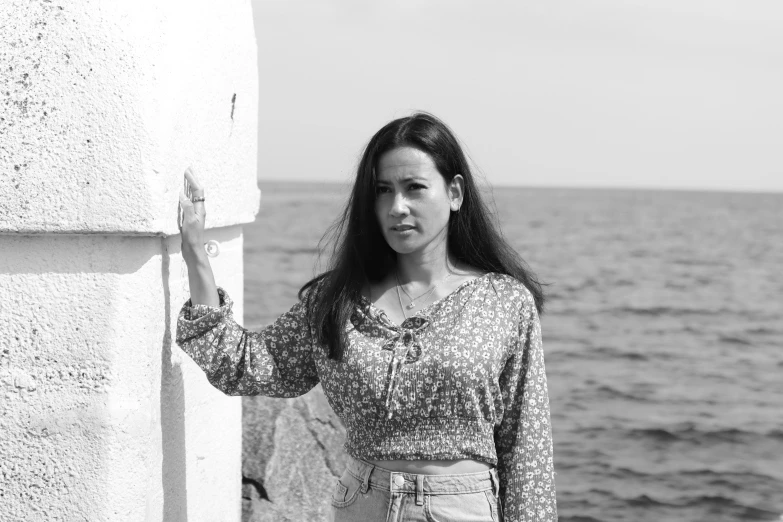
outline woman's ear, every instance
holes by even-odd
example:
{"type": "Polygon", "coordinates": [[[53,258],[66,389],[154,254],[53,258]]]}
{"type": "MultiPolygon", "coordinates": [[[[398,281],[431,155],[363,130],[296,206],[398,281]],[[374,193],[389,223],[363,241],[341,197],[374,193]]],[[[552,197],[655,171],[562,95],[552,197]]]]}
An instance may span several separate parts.
{"type": "Polygon", "coordinates": [[[451,211],[456,212],[460,210],[464,197],[464,179],[462,175],[458,174],[452,178],[449,187],[449,194],[451,202],[450,205],[451,211]]]}

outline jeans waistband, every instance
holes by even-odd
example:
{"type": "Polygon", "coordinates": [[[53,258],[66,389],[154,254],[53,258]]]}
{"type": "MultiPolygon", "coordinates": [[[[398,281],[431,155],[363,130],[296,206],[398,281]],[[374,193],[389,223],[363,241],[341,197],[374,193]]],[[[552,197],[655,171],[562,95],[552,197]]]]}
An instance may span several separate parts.
{"type": "Polygon", "coordinates": [[[347,466],[348,471],[358,480],[362,482],[362,489],[365,493],[370,485],[375,488],[391,492],[412,493],[419,495],[444,495],[479,492],[491,490],[497,495],[499,485],[497,473],[494,468],[483,472],[460,474],[415,474],[391,471],[374,465],[363,460],[349,456],[347,466]]]}

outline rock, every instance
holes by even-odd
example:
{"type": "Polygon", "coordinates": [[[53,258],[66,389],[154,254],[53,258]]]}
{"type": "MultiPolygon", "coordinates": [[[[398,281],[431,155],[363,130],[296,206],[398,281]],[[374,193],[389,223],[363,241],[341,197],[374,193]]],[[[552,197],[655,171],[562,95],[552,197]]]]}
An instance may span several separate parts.
{"type": "Polygon", "coordinates": [[[299,408],[306,420],[309,429],[321,447],[328,467],[333,475],[338,478],[342,473],[347,462],[347,455],[344,450],[344,446],[346,435],[345,430],[340,420],[333,412],[319,386],[316,393],[308,393],[295,402],[295,406],[299,408]]]}
{"type": "Polygon", "coordinates": [[[274,452],[274,443],[275,422],[281,410],[287,406],[291,399],[277,399],[258,396],[243,398],[243,447],[242,451],[243,469],[243,476],[263,481],[268,460],[274,452]]]}
{"type": "Polygon", "coordinates": [[[337,477],[342,473],[347,458],[343,448],[345,437],[344,427],[329,406],[319,385],[306,395],[295,399],[276,399],[261,397],[247,397],[243,399],[243,522],[312,521],[326,521],[331,519],[330,497],[337,477]]]}

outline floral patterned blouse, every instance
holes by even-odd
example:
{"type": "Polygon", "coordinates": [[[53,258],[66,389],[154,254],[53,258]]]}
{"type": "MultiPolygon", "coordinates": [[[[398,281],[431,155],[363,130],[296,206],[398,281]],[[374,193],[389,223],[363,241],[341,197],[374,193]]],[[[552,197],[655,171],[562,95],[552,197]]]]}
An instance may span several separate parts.
{"type": "Polygon", "coordinates": [[[524,285],[510,276],[490,273],[465,282],[447,296],[426,307],[396,326],[384,313],[363,297],[347,325],[349,343],[341,363],[328,358],[326,347],[318,344],[301,301],[260,332],[251,332],[238,325],[232,317],[232,301],[223,289],[219,288],[220,308],[185,303],[178,317],[176,340],[180,347],[204,370],[210,383],[227,394],[293,397],[304,394],[320,382],[330,404],[347,429],[346,451],[355,458],[378,460],[441,460],[476,459],[497,467],[500,480],[500,495],[506,522],[557,520],[550,416],[540,324],[533,297],[524,285]]]}

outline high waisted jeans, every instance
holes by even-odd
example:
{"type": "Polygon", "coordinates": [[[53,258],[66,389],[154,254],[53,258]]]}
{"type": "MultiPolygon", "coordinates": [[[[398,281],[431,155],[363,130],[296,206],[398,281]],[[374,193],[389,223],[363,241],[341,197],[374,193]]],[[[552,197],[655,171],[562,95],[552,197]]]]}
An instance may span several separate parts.
{"type": "Polygon", "coordinates": [[[498,495],[498,481],[495,469],[478,473],[443,475],[425,475],[395,472],[378,467],[364,461],[349,457],[348,465],[337,483],[332,494],[334,522],[500,522],[498,495]]]}

